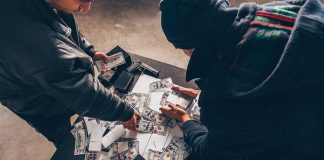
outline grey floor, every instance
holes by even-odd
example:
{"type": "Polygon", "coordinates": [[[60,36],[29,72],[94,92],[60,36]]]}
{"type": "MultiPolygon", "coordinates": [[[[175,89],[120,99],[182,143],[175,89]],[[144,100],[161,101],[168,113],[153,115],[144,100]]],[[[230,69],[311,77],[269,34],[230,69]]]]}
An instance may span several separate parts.
{"type": "MultiPolygon", "coordinates": [[[[180,51],[176,49],[166,41],[160,26],[160,13],[158,8],[159,0],[95,0],[91,13],[83,14],[76,14],[81,30],[85,37],[95,45],[97,50],[106,52],[118,44],[125,49],[136,54],[171,64],[182,68],[186,68],[189,59],[180,51]]],[[[49,159],[55,151],[55,147],[42,136],[34,131],[27,123],[20,119],[4,107],[0,105],[0,160],[45,160],[49,159]]],[[[232,0],[233,5],[236,6],[240,3],[247,0],[232,0]]],[[[257,3],[267,2],[272,0],[258,0],[257,3]]]]}

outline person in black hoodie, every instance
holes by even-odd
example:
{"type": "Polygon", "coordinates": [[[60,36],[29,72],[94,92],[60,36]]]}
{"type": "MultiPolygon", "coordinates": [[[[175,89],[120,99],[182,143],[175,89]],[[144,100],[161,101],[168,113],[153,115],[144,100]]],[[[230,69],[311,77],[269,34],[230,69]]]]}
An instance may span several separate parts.
{"type": "Polygon", "coordinates": [[[93,45],[86,40],[80,33],[72,12],[79,11],[89,11],[91,7],[91,0],[10,0],[1,2],[0,11],[0,18],[3,22],[0,26],[0,99],[1,103],[27,122],[57,146],[61,143],[65,136],[70,133],[70,116],[76,114],[100,119],[110,121],[122,121],[125,128],[136,130],[136,119],[140,117],[128,103],[108,91],[98,80],[94,75],[93,60],[108,58],[104,53],[95,51],[93,45]]]}
{"type": "MultiPolygon", "coordinates": [[[[161,108],[162,113],[181,121],[186,142],[192,147],[192,153],[187,159],[234,160],[317,160],[324,159],[324,107],[324,96],[323,92],[324,86],[324,54],[324,5],[318,0],[292,0],[273,2],[262,5],[251,3],[241,4],[239,8],[231,8],[227,0],[161,0],[160,8],[162,15],[162,28],[167,38],[176,48],[185,50],[186,55],[191,56],[188,66],[186,77],[187,81],[195,79],[201,91],[199,98],[199,105],[201,106],[200,121],[191,120],[188,114],[177,106],[171,105],[161,108]]],[[[173,89],[195,96],[199,95],[198,91],[179,87],[173,89]]]]}

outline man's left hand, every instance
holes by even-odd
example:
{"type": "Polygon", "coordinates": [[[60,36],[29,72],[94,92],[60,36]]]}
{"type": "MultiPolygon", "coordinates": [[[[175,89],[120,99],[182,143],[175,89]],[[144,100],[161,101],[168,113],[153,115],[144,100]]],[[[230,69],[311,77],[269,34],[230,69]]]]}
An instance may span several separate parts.
{"type": "Polygon", "coordinates": [[[101,60],[107,60],[109,58],[105,53],[101,52],[96,52],[92,58],[94,61],[101,60]]]}

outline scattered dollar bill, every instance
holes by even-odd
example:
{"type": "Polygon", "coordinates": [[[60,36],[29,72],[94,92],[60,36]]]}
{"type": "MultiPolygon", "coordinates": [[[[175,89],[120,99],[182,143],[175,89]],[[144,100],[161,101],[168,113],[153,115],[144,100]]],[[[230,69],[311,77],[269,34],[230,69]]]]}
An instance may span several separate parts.
{"type": "Polygon", "coordinates": [[[191,115],[192,118],[199,121],[200,119],[200,113],[201,107],[197,105],[195,105],[192,110],[191,115]]]}
{"type": "Polygon", "coordinates": [[[81,155],[86,153],[86,145],[87,139],[86,141],[87,136],[86,134],[86,130],[82,129],[77,129],[76,134],[75,144],[74,155],[81,155]]]}
{"type": "Polygon", "coordinates": [[[173,138],[166,148],[164,148],[162,153],[160,157],[160,159],[167,160],[183,159],[187,158],[187,156],[191,153],[191,149],[185,142],[183,137],[179,137],[181,138],[173,138]]]}
{"type": "Polygon", "coordinates": [[[137,126],[137,130],[141,132],[151,133],[149,132],[151,132],[151,128],[153,128],[153,124],[154,126],[153,122],[148,121],[144,120],[141,119],[138,123],[137,126]]]}
{"type": "Polygon", "coordinates": [[[71,131],[71,132],[74,137],[75,139],[76,137],[76,133],[77,129],[75,128],[74,127],[71,131]]]}
{"type": "Polygon", "coordinates": [[[127,159],[131,160],[135,158],[139,153],[139,141],[119,141],[121,142],[116,142],[112,144],[113,153],[116,154],[122,154],[121,156],[117,156],[118,158],[123,157],[126,155],[127,157],[127,159]]]}
{"type": "Polygon", "coordinates": [[[163,152],[158,151],[151,149],[149,149],[148,154],[148,160],[160,160],[160,158],[163,152]]]}
{"type": "Polygon", "coordinates": [[[163,148],[163,151],[161,155],[160,154],[160,159],[166,160],[170,160],[174,159],[175,155],[176,156],[178,149],[178,148],[174,143],[170,143],[164,150],[163,148]]]}
{"type": "Polygon", "coordinates": [[[167,130],[167,126],[158,124],[154,122],[144,120],[140,120],[138,123],[137,127],[138,131],[148,133],[153,133],[161,135],[165,135],[167,130]]]}
{"type": "Polygon", "coordinates": [[[75,127],[73,128],[80,129],[85,129],[86,128],[84,120],[82,120],[78,122],[73,125],[75,127]]]}

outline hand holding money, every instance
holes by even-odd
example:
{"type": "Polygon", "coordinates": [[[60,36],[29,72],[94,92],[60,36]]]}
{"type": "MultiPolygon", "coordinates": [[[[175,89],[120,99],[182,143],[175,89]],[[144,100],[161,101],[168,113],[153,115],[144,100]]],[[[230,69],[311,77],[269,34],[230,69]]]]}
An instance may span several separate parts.
{"type": "Polygon", "coordinates": [[[182,123],[184,123],[189,120],[190,120],[190,117],[186,111],[181,108],[176,106],[172,104],[170,104],[166,107],[162,107],[160,108],[161,112],[171,118],[177,119],[178,120],[182,123]]]}
{"type": "Polygon", "coordinates": [[[179,92],[192,98],[196,98],[200,92],[200,90],[197,90],[189,88],[182,87],[177,85],[173,85],[172,90],[176,91],[180,91],[179,92]]]}
{"type": "Polygon", "coordinates": [[[127,121],[123,122],[123,127],[130,130],[136,131],[136,127],[137,121],[139,121],[141,118],[140,114],[136,111],[134,111],[134,113],[132,117],[132,118],[127,121]]]}

